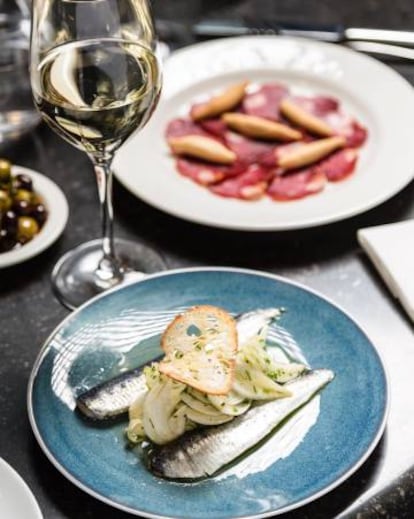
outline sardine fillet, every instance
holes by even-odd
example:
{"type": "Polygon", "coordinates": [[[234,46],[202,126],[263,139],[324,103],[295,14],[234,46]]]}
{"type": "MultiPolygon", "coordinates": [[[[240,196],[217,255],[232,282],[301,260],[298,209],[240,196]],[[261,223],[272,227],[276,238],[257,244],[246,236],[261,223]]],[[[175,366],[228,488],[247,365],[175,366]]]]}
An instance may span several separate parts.
{"type": "Polygon", "coordinates": [[[91,418],[99,420],[110,418],[126,412],[134,400],[141,394],[147,391],[146,380],[141,368],[137,368],[124,373],[109,381],[101,384],[78,396],[76,401],[78,409],[85,415],[91,418]]]}
{"type": "Polygon", "coordinates": [[[157,475],[169,479],[197,479],[210,476],[264,439],[279,424],[293,412],[307,402],[321,389],[333,379],[335,373],[326,369],[318,369],[309,372],[299,378],[286,384],[292,394],[288,397],[272,401],[252,407],[247,413],[236,418],[232,422],[218,426],[205,428],[189,432],[173,442],[163,446],[154,446],[148,453],[147,460],[150,470],[157,475]]]}

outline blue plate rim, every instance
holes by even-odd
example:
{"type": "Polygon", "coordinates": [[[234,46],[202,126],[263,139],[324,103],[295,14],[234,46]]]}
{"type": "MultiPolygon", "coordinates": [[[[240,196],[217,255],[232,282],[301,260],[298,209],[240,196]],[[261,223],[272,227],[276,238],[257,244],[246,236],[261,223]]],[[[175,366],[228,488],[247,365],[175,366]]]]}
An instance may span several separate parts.
{"type": "Polygon", "coordinates": [[[37,426],[32,402],[33,388],[37,373],[48,350],[50,342],[59,330],[86,308],[94,304],[98,300],[109,296],[113,293],[122,290],[126,287],[142,283],[152,279],[174,275],[196,272],[229,272],[264,277],[290,285],[312,294],[331,305],[347,317],[365,337],[379,360],[382,368],[385,382],[384,392],[385,396],[384,401],[383,415],[376,433],[363,455],[338,478],[316,492],[305,498],[280,509],[252,515],[237,516],[231,519],[259,519],[281,515],[301,507],[316,500],[332,491],[357,471],[369,457],[379,442],[385,430],[390,407],[390,394],[389,375],[381,354],[368,334],[349,312],[320,292],[301,283],[279,275],[264,271],[234,267],[218,266],[211,266],[207,267],[189,267],[167,270],[147,275],[143,278],[125,285],[115,287],[92,298],[70,313],[53,329],[44,342],[34,362],[27,386],[27,409],[29,421],[36,440],[46,456],[58,471],[73,484],[89,495],[110,506],[133,515],[153,519],[178,519],[174,516],[160,515],[138,510],[117,502],[93,490],[73,476],[54,456],[45,443],[37,426]]]}

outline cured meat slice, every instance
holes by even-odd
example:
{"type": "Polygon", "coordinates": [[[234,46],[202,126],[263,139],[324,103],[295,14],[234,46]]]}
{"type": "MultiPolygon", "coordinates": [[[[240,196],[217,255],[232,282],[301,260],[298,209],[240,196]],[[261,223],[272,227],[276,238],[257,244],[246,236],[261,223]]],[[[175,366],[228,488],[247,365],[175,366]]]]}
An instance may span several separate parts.
{"type": "Polygon", "coordinates": [[[354,119],[349,115],[342,112],[337,100],[332,98],[323,96],[309,97],[303,97],[297,96],[291,98],[291,101],[310,113],[321,119],[329,125],[333,130],[335,134],[345,137],[349,147],[359,147],[365,142],[367,135],[367,131],[354,119]]]}
{"type": "Polygon", "coordinates": [[[316,168],[307,168],[283,175],[274,177],[267,190],[267,194],[274,200],[283,201],[298,199],[317,193],[323,190],[327,181],[327,179],[323,172],[320,171],[316,168]]]}
{"type": "Polygon", "coordinates": [[[344,179],[354,171],[358,157],[357,152],[353,149],[348,148],[336,152],[326,159],[322,160],[317,167],[318,171],[324,174],[329,181],[338,181],[344,179]]]}
{"type": "Polygon", "coordinates": [[[231,131],[227,131],[225,135],[225,142],[228,148],[236,154],[238,161],[239,161],[248,165],[256,163],[265,166],[271,167],[275,166],[276,159],[275,158],[275,151],[278,146],[273,144],[252,139],[245,137],[231,131]]]}
{"type": "Polygon", "coordinates": [[[210,134],[217,137],[222,138],[228,129],[226,124],[219,118],[213,118],[209,119],[203,120],[198,123],[202,128],[202,129],[206,131],[210,134]]]}
{"type": "Polygon", "coordinates": [[[283,85],[274,83],[272,84],[265,84],[255,91],[251,93],[246,94],[242,102],[242,110],[247,114],[262,117],[276,121],[280,120],[279,104],[283,97],[287,96],[289,92],[288,88],[283,85]]]}
{"type": "Polygon", "coordinates": [[[165,136],[167,139],[175,137],[181,137],[190,135],[194,135],[211,136],[198,124],[193,122],[192,120],[183,118],[178,118],[171,120],[168,124],[165,132],[165,136]]]}
{"type": "Polygon", "coordinates": [[[301,96],[296,96],[291,98],[292,102],[293,102],[305,110],[309,112],[318,117],[322,118],[332,112],[337,112],[339,109],[339,102],[335,99],[330,97],[324,96],[309,97],[301,96]]]}
{"type": "Polygon", "coordinates": [[[183,158],[179,158],[176,162],[176,166],[179,173],[201,185],[207,186],[221,181],[226,178],[238,175],[245,170],[245,166],[240,163],[236,163],[230,166],[210,164],[198,160],[194,160],[183,158]]]}
{"type": "Polygon", "coordinates": [[[354,119],[349,126],[347,131],[344,135],[347,141],[347,145],[351,147],[359,147],[363,145],[367,137],[367,130],[356,121],[354,119]]]}
{"type": "Polygon", "coordinates": [[[225,180],[218,184],[210,187],[210,190],[216,194],[225,197],[249,200],[256,200],[262,197],[266,191],[269,179],[272,175],[271,171],[258,165],[252,165],[242,173],[232,178],[225,180]]]}
{"type": "Polygon", "coordinates": [[[325,117],[325,121],[333,128],[336,134],[345,137],[347,146],[354,147],[359,147],[366,141],[367,131],[362,126],[348,115],[341,112],[332,112],[325,117]]]}

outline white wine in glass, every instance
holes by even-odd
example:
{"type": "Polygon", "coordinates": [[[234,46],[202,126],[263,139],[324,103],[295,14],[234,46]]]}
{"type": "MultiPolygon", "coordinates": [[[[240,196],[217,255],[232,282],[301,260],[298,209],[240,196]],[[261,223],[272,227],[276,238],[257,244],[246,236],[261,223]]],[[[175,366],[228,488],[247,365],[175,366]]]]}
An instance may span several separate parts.
{"type": "Polygon", "coordinates": [[[101,207],[103,235],[101,239],[84,243],[61,258],[55,267],[52,276],[53,287],[60,300],[68,307],[75,308],[96,294],[120,284],[164,268],[163,261],[156,252],[141,243],[113,239],[112,178],[111,166],[115,152],[127,138],[146,124],[157,104],[161,89],[161,70],[155,51],[156,40],[148,3],[144,0],[33,0],[30,73],[33,94],[36,105],[46,122],[56,133],[76,147],[87,153],[93,164],[96,176],[101,207]]]}

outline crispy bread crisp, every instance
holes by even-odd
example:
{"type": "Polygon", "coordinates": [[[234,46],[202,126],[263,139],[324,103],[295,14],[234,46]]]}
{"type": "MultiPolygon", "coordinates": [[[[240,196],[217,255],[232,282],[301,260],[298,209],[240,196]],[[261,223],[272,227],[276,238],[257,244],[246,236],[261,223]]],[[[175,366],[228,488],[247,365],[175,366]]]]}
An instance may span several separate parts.
{"type": "Polygon", "coordinates": [[[190,115],[194,121],[210,118],[217,116],[236,107],[242,100],[245,94],[245,90],[248,84],[248,80],[232,85],[218,95],[213,97],[207,102],[193,107],[190,115]]]}
{"type": "Polygon", "coordinates": [[[236,324],[232,316],[222,309],[212,306],[204,305],[194,307],[175,318],[166,329],[161,340],[161,346],[166,355],[159,365],[160,371],[170,377],[206,393],[219,395],[228,393],[232,384],[235,365],[235,357],[237,350],[237,335],[236,324]]]}

